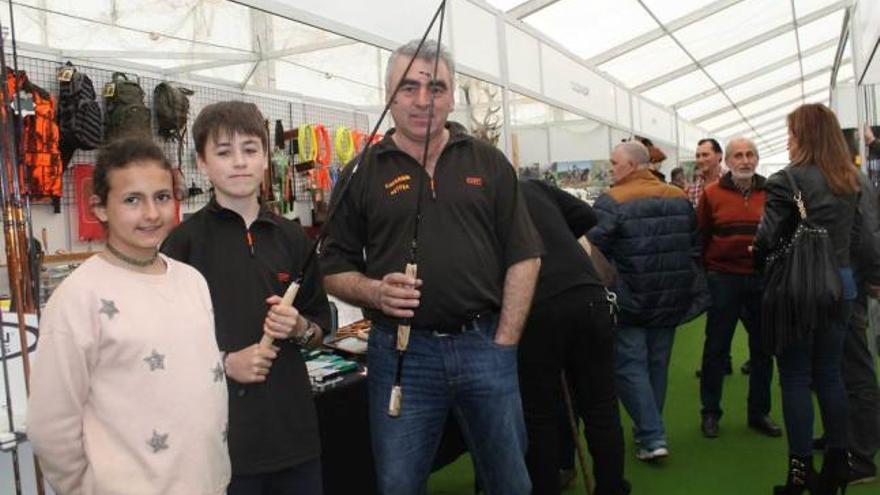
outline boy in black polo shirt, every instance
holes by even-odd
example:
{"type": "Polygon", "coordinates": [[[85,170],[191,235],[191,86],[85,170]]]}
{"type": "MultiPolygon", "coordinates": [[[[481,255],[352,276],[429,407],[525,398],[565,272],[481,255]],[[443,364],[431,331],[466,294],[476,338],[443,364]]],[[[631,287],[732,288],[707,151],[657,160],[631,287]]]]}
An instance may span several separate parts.
{"type": "Polygon", "coordinates": [[[228,440],[232,471],[229,495],[322,493],[318,423],[307,372],[298,348],[318,344],[329,321],[329,308],[316,263],[303,267],[312,245],[298,224],[267,211],[258,201],[259,188],[267,162],[268,139],[262,114],[254,104],[231,101],[209,105],[200,112],[193,126],[198,168],[209,177],[214,187],[211,201],[171,233],[162,246],[163,252],[198,269],[209,283],[215,315],[216,336],[220,349],[225,352],[224,363],[229,391],[229,417],[228,440]],[[303,272],[302,284],[292,307],[280,305],[282,292],[303,272]],[[277,341],[273,349],[263,349],[258,344],[264,333],[277,341]]]}

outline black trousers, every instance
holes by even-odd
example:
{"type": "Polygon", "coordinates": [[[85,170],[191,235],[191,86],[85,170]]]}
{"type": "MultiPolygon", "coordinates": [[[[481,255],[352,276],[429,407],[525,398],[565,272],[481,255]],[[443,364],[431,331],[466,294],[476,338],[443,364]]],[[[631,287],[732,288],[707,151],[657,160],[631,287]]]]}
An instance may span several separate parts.
{"type": "Polygon", "coordinates": [[[233,475],[227,490],[227,495],[319,495],[323,494],[322,483],[322,472],[320,459],[314,459],[280,471],[251,475],[233,475]]]}
{"type": "Polygon", "coordinates": [[[561,394],[560,373],[564,370],[570,386],[574,392],[573,401],[577,412],[584,421],[584,434],[594,461],[593,472],[596,484],[596,495],[617,495],[629,492],[623,479],[624,461],[624,443],[614,382],[614,346],[613,323],[603,289],[583,286],[571,289],[533,307],[519,346],[519,379],[529,444],[526,459],[535,495],[559,495],[559,433],[557,422],[561,394]]]}
{"type": "Polygon", "coordinates": [[[844,343],[842,366],[842,373],[849,404],[848,427],[849,445],[853,456],[852,460],[857,473],[877,473],[874,458],[880,448],[880,388],[878,384],[874,359],[869,348],[867,338],[867,300],[863,298],[857,300],[853,306],[853,313],[844,343]]]}

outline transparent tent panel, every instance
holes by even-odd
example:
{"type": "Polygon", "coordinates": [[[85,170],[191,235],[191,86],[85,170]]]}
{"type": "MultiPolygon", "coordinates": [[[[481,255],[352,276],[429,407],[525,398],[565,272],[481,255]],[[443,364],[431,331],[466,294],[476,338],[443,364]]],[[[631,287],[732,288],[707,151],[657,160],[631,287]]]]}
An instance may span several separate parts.
{"type": "Polygon", "coordinates": [[[701,116],[730,105],[730,101],[721,93],[718,93],[691,104],[678,109],[678,113],[684,118],[692,121],[701,116]]]}
{"type": "Polygon", "coordinates": [[[652,79],[658,75],[676,70],[691,63],[691,59],[687,55],[670,37],[665,36],[661,38],[613,59],[607,63],[600,65],[599,69],[608,73],[630,87],[634,87],[652,79]]]}
{"type": "Polygon", "coordinates": [[[722,85],[737,78],[753,72],[762,65],[768,65],[797,54],[797,44],[794,34],[790,32],[781,35],[725,58],[717,62],[706,66],[707,71],[722,85]],[[760,60],[760,64],[756,64],[756,60],[760,60]]]}
{"type": "Polygon", "coordinates": [[[804,75],[812,73],[821,69],[832,67],[837,49],[836,47],[831,47],[829,48],[802,59],[803,71],[804,75]]]}
{"type": "Polygon", "coordinates": [[[763,0],[744,0],[686,27],[674,32],[678,40],[698,59],[717,53],[770,30],[791,22],[790,3],[781,1],[768,2],[763,0]]]}
{"type": "Polygon", "coordinates": [[[297,22],[277,16],[272,16],[273,48],[277,50],[301,47],[315,46],[321,43],[345,39],[343,37],[327,31],[322,30],[297,22]]]}
{"type": "Polygon", "coordinates": [[[503,11],[507,11],[525,2],[525,0],[487,0],[487,3],[498,9],[503,11]]]}
{"type": "MultiPolygon", "coordinates": [[[[783,150],[775,152],[769,155],[765,158],[762,157],[761,162],[768,165],[771,164],[778,164],[783,166],[789,162],[787,150],[783,150]]],[[[771,172],[767,170],[764,175],[769,175],[771,172]]],[[[777,169],[777,168],[771,169],[774,173],[777,169]]]]}
{"type": "Polygon", "coordinates": [[[765,111],[781,104],[799,99],[803,96],[801,89],[799,85],[795,85],[762,98],[750,103],[740,106],[741,111],[748,117],[765,111]]]}
{"type": "Polygon", "coordinates": [[[597,0],[593,1],[571,0],[560,0],[523,19],[528,24],[539,30],[548,37],[557,41],[574,53],[584,58],[589,58],[657,28],[656,23],[635,0],[597,0]],[[614,29],[590,29],[585,26],[585,20],[589,20],[591,26],[627,27],[614,29]]]}
{"type": "MultiPolygon", "coordinates": [[[[817,20],[799,27],[798,34],[802,49],[807,49],[828,40],[837,38],[840,34],[844,15],[844,10],[839,10],[817,20]]],[[[797,9],[797,2],[795,4],[797,9]]]]}
{"type": "Polygon", "coordinates": [[[785,83],[800,78],[800,66],[797,62],[793,62],[782,67],[757,77],[749,81],[730,88],[726,90],[729,96],[735,101],[741,101],[752,96],[756,95],[785,83]]]}
{"type": "Polygon", "coordinates": [[[697,70],[684,76],[680,77],[644,92],[642,94],[646,97],[664,105],[670,105],[689,97],[715,87],[711,80],[701,71],[697,70]]]}
{"type": "MultiPolygon", "coordinates": [[[[384,73],[380,72],[378,59],[380,54],[379,48],[362,43],[349,45],[308,52],[283,58],[275,66],[290,65],[314,72],[326,81],[337,79],[347,80],[353,84],[367,88],[374,92],[380,92],[384,81],[384,73]]],[[[378,98],[368,104],[378,104],[382,102],[378,98]]]]}
{"type": "Polygon", "coordinates": [[[227,81],[240,84],[243,83],[248,75],[254,67],[254,63],[245,63],[201,70],[193,72],[193,74],[205,77],[227,81]]]}
{"type": "Polygon", "coordinates": [[[762,116],[751,120],[756,129],[765,129],[784,124],[786,116],[801,103],[798,101],[762,116]]]}
{"type": "Polygon", "coordinates": [[[299,93],[313,97],[345,102],[356,105],[376,105],[381,103],[382,94],[376,85],[371,86],[340,77],[332,76],[328,78],[325,74],[313,69],[281,60],[275,63],[275,77],[277,89],[299,93]]]}
{"type": "Polygon", "coordinates": [[[807,94],[817,91],[821,89],[826,89],[830,87],[830,77],[831,71],[829,70],[804,81],[803,88],[804,93],[807,94]]]}
{"type": "Polygon", "coordinates": [[[667,23],[699,10],[706,6],[715,2],[717,0],[678,0],[673,2],[668,0],[643,0],[644,5],[663,23],[667,23]]]}
{"type": "Polygon", "coordinates": [[[799,18],[803,17],[821,9],[837,3],[838,0],[797,0],[794,4],[796,16],[799,18]]]}
{"type": "Polygon", "coordinates": [[[854,68],[853,63],[848,63],[841,66],[838,71],[836,83],[840,83],[855,77],[854,68]]]}
{"type": "Polygon", "coordinates": [[[742,121],[742,117],[738,111],[734,109],[723,113],[715,117],[700,122],[700,126],[708,129],[712,129],[724,126],[738,121],[742,121]]]}

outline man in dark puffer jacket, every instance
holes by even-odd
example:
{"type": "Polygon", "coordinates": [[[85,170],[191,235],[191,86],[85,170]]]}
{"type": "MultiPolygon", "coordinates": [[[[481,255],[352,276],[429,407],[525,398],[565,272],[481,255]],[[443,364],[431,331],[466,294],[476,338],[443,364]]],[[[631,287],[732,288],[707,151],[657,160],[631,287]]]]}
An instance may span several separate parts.
{"type": "Polygon", "coordinates": [[[619,275],[615,290],[620,308],[615,347],[617,388],[621,399],[634,424],[634,437],[637,443],[636,458],[649,461],[668,456],[669,451],[662,419],[662,410],[665,397],[669,359],[676,327],[701,313],[708,304],[705,277],[700,266],[700,237],[694,210],[686,195],[681,189],[662,183],[648,170],[649,154],[644,146],[636,142],[626,142],[615,147],[611,157],[614,187],[599,197],[594,206],[599,222],[588,234],[589,240],[602,250],[618,270],[619,275]]]}

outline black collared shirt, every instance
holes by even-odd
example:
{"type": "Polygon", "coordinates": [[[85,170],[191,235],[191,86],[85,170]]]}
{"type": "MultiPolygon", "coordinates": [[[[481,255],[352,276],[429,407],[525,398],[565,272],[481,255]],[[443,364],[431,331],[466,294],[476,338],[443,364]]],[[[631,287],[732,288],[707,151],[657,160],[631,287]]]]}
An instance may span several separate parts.
{"type": "MultiPolygon", "coordinates": [[[[175,229],[163,243],[162,252],[198,269],[207,280],[213,303],[217,341],[221,351],[233,352],[259,342],[268,308],[265,301],[271,295],[282,295],[289,284],[299,276],[312,245],[298,224],[263,209],[248,230],[240,214],[221,207],[213,198],[210,202],[175,229]]],[[[242,385],[228,378],[229,400],[229,423],[228,440],[233,474],[251,474],[278,471],[317,457],[320,453],[317,419],[305,365],[297,346],[284,341],[265,384],[242,385]]],[[[294,305],[304,317],[327,329],[329,325],[329,305],[321,284],[317,260],[313,259],[306,271],[294,305]]]]}
{"type": "MultiPolygon", "coordinates": [[[[375,146],[353,176],[349,166],[340,183],[351,182],[343,197],[332,199],[339,207],[328,227],[329,235],[322,248],[322,268],[325,275],[357,270],[376,280],[391,272],[403,272],[410,256],[414,234],[417,203],[421,198],[421,216],[417,246],[418,278],[423,280],[420,303],[413,320],[413,327],[454,327],[481,313],[500,310],[504,278],[508,267],[520,261],[542,255],[542,246],[520,193],[514,169],[501,152],[492,146],[468,136],[461,125],[449,123],[450,139],[438,158],[433,180],[416,160],[398,148],[391,138],[393,129],[375,146]]],[[[369,319],[391,322],[378,310],[366,309],[369,319]]]]}

